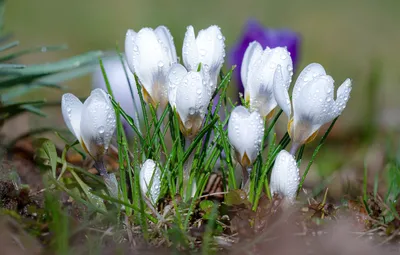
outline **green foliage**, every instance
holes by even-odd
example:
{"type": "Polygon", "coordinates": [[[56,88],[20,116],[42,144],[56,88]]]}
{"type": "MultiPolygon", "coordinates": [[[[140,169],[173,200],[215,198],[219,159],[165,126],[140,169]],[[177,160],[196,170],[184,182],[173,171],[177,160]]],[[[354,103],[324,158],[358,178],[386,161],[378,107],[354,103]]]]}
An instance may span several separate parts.
{"type": "MultiPolygon", "coordinates": [[[[25,112],[29,112],[41,116],[46,116],[40,109],[46,101],[42,100],[14,103],[14,99],[38,89],[46,87],[57,89],[61,89],[60,83],[86,74],[92,70],[97,58],[103,55],[101,51],[95,51],[86,53],[55,62],[40,64],[29,65],[29,66],[13,63],[18,61],[18,57],[34,53],[42,53],[53,51],[64,50],[68,47],[64,45],[58,46],[43,46],[20,50],[10,53],[6,53],[19,45],[19,41],[5,42],[8,37],[0,37],[0,42],[4,42],[0,46],[0,90],[1,94],[0,101],[0,123],[25,112]]],[[[0,5],[0,15],[2,15],[3,2],[0,5]]],[[[0,16],[0,21],[3,18],[0,16]]]]}
{"type": "Polygon", "coordinates": [[[53,243],[51,245],[53,249],[56,254],[65,255],[69,254],[70,247],[69,243],[70,233],[69,229],[70,225],[69,219],[61,207],[58,195],[60,194],[49,192],[45,192],[45,207],[47,216],[51,218],[47,220],[50,222],[49,227],[51,232],[54,233],[53,243]]]}
{"type": "Polygon", "coordinates": [[[36,152],[35,154],[36,160],[41,162],[42,164],[47,165],[51,167],[51,171],[53,178],[56,178],[57,157],[57,153],[55,145],[49,140],[44,138],[43,138],[37,140],[34,144],[36,148],[36,152]]]}

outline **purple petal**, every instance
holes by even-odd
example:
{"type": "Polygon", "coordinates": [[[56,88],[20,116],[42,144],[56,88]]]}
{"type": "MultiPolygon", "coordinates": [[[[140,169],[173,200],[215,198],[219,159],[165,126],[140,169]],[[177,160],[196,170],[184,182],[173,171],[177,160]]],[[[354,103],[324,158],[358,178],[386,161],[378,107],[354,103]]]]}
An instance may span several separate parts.
{"type": "Polygon", "coordinates": [[[300,40],[301,41],[300,37],[297,33],[292,31],[288,29],[272,29],[263,27],[258,21],[254,19],[250,19],[246,24],[243,30],[242,36],[238,40],[238,42],[234,45],[230,51],[229,56],[229,64],[237,66],[234,72],[235,77],[238,84],[238,88],[239,92],[244,93],[244,88],[240,78],[240,71],[243,57],[246,50],[249,44],[254,41],[258,41],[264,48],[268,46],[268,47],[272,48],[277,47],[282,47],[286,46],[288,50],[291,54],[292,59],[294,68],[295,68],[298,62],[299,56],[300,40]]]}

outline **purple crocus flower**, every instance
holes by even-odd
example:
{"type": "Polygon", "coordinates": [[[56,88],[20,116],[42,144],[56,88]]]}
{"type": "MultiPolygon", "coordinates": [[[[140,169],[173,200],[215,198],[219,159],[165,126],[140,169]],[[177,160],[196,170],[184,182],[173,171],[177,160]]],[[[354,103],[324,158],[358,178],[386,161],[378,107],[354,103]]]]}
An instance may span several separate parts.
{"type": "Polygon", "coordinates": [[[300,38],[299,34],[295,32],[288,29],[273,29],[267,28],[263,26],[258,21],[254,19],[250,19],[245,26],[241,37],[238,41],[232,48],[229,55],[229,61],[231,65],[235,65],[237,66],[234,72],[238,83],[238,88],[239,92],[243,93],[244,89],[243,85],[241,81],[240,74],[241,66],[244,54],[249,44],[254,41],[258,41],[264,48],[268,46],[268,47],[272,48],[277,47],[282,47],[286,46],[288,51],[291,53],[294,69],[299,59],[300,38]]]}

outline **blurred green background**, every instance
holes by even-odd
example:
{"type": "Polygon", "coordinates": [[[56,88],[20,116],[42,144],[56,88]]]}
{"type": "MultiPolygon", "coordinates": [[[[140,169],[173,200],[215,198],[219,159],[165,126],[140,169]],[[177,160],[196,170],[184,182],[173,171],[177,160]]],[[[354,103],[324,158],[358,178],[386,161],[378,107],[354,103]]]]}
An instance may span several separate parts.
{"type": "MultiPolygon", "coordinates": [[[[357,153],[354,157],[363,160],[365,151],[357,155],[360,145],[347,146],[362,130],[372,128],[378,131],[399,129],[400,123],[398,92],[400,80],[398,48],[400,44],[400,0],[321,1],[305,0],[293,1],[285,0],[275,1],[257,0],[253,1],[233,0],[213,1],[209,0],[197,1],[188,1],[120,0],[116,1],[96,0],[72,0],[68,1],[54,0],[13,0],[6,3],[6,31],[12,32],[24,48],[41,45],[68,44],[70,50],[43,54],[35,54],[23,58],[20,62],[28,64],[54,60],[92,50],[113,50],[117,41],[122,49],[127,28],[138,30],[144,26],[155,27],[162,24],[167,26],[172,32],[179,56],[186,27],[193,24],[196,31],[214,24],[219,25],[226,38],[227,50],[231,47],[240,35],[245,22],[250,18],[255,18],[265,25],[274,28],[289,28],[302,35],[299,70],[311,62],[320,62],[339,85],[348,77],[353,79],[353,91],[348,105],[329,138],[328,147],[332,149],[322,152],[320,165],[327,165],[327,173],[345,164],[349,153],[357,153]],[[340,141],[335,143],[335,136],[340,136],[340,141]],[[370,82],[372,77],[376,82],[370,82]]],[[[52,125],[64,127],[59,108],[55,107],[47,120],[39,120],[8,125],[9,134],[15,135],[17,126],[27,128],[32,125],[52,125]]],[[[68,83],[70,91],[84,97],[88,95],[91,85],[89,76],[68,83]]],[[[50,100],[60,100],[61,91],[45,90],[45,93],[34,93],[31,97],[40,98],[44,96],[50,100]]],[[[374,158],[377,153],[371,153],[373,161],[378,161],[374,158]]],[[[361,136],[358,141],[367,140],[361,136]]],[[[377,151],[383,151],[379,145],[377,151]]]]}

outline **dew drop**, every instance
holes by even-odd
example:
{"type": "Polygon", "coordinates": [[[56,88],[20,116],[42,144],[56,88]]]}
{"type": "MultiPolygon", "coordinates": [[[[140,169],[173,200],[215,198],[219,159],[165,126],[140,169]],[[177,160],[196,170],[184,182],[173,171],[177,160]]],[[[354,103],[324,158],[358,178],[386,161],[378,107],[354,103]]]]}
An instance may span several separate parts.
{"type": "Polygon", "coordinates": [[[201,56],[205,56],[207,53],[208,52],[204,49],[200,49],[200,51],[199,52],[201,56]]]}
{"type": "Polygon", "coordinates": [[[189,113],[190,115],[194,115],[195,111],[196,110],[192,107],[189,108],[189,113]]]}

